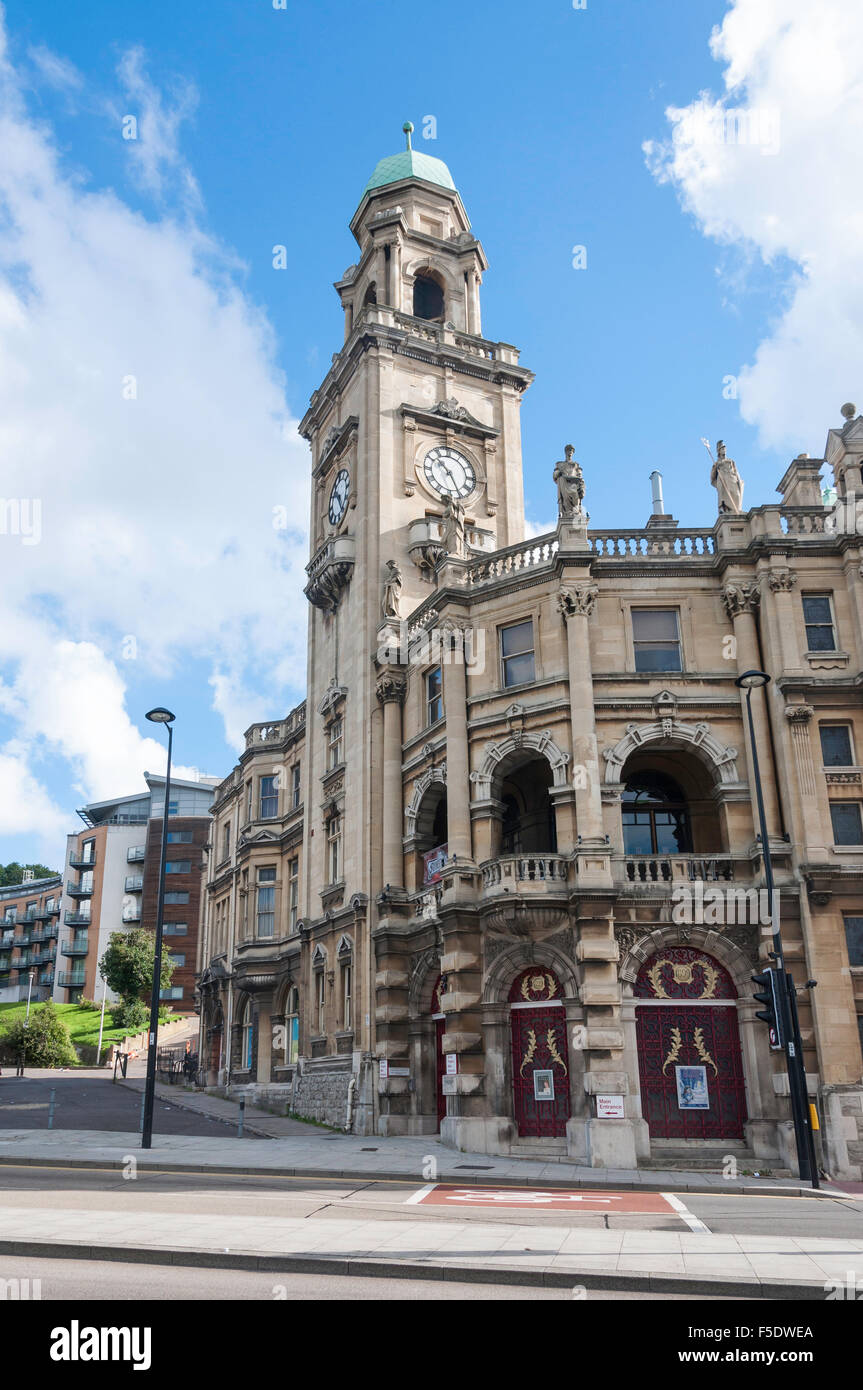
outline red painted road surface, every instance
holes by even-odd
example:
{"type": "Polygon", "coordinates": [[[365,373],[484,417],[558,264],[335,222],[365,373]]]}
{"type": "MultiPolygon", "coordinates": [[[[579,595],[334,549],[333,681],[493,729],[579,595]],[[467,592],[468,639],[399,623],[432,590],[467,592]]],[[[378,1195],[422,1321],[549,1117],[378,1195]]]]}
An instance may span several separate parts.
{"type": "Polygon", "coordinates": [[[655,1192],[624,1191],[620,1192],[580,1190],[567,1191],[538,1188],[513,1189],[436,1184],[429,1190],[410,1199],[413,1203],[454,1207],[467,1206],[478,1207],[539,1208],[546,1210],[596,1212],[618,1212],[630,1214],[669,1214],[675,1210],[664,1194],[655,1192]]]}

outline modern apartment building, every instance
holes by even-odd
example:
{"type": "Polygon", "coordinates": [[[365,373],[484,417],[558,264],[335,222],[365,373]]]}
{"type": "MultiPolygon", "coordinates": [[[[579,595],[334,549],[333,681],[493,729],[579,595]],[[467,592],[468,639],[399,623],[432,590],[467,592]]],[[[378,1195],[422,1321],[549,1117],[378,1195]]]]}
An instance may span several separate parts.
{"type": "MultiPolygon", "coordinates": [[[[140,926],[154,926],[165,793],[165,777],[146,773],[147,792],[89,804],[79,810],[85,829],[67,837],[67,871],[63,900],[63,931],[59,945],[55,995],[62,1002],[75,1002],[83,997],[101,1000],[103,988],[97,966],[113,932],[140,926]]],[[[200,845],[206,842],[215,779],[201,778],[198,782],[171,779],[168,860],[175,858],[175,847],[187,850],[182,884],[169,875],[166,881],[166,913],[171,919],[165,947],[171,951],[173,935],[183,942],[178,948],[180,970],[187,970],[187,960],[194,965],[197,936],[200,872],[200,845]]],[[[175,984],[165,995],[175,1009],[191,1011],[195,1002],[192,979],[175,984]]],[[[116,997],[108,990],[109,1003],[116,997]]]]}
{"type": "Polygon", "coordinates": [[[18,884],[0,888],[0,1003],[13,1002],[29,997],[38,1002],[51,997],[55,984],[55,971],[61,907],[62,875],[56,875],[46,878],[29,878],[18,884]]]}

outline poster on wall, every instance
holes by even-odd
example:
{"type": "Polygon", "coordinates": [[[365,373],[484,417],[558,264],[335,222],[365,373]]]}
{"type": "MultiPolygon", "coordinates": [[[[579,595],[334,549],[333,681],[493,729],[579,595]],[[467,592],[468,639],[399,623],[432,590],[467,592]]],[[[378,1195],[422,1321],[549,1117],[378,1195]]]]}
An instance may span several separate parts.
{"type": "Polygon", "coordinates": [[[675,1066],[679,1110],[705,1110],[710,1108],[705,1066],[675,1066]]]}
{"type": "Polygon", "coordinates": [[[554,1076],[552,1070],[534,1070],[533,1074],[534,1092],[534,1098],[538,1101],[554,1101],[554,1076]]]}

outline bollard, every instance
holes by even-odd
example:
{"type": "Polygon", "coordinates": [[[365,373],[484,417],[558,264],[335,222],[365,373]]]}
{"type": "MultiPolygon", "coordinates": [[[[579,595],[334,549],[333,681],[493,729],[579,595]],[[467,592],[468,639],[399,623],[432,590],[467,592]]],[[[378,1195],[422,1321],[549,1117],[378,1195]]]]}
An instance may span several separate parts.
{"type": "Polygon", "coordinates": [[[243,1136],[244,1119],[245,1103],[245,1099],[241,1099],[239,1103],[238,1138],[243,1136]]]}
{"type": "Polygon", "coordinates": [[[53,1130],[55,1099],[56,1091],[52,1088],[50,1091],[48,1117],[48,1129],[53,1130]]]}

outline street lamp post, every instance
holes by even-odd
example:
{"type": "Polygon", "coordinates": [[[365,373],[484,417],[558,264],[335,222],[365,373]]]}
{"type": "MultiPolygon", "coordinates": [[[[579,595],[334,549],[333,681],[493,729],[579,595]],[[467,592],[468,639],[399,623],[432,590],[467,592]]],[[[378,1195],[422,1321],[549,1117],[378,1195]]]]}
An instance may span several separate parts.
{"type": "Polygon", "coordinates": [[[766,672],[750,670],[741,674],[735,682],[738,687],[745,690],[753,775],[755,787],[765,880],[773,932],[773,969],[776,973],[777,1026],[785,1055],[800,1178],[809,1180],[814,1189],[819,1187],[817,1162],[809,1114],[804,1060],[797,1021],[796,999],[792,999],[793,979],[785,968],[779,908],[775,898],[774,883],[751,701],[752,689],[765,687],[771,678],[766,672]]]}
{"type": "Polygon", "coordinates": [[[167,768],[166,777],[157,904],[156,935],[154,958],[146,1076],[142,1129],[142,1149],[151,1149],[156,1069],[156,1046],[158,1033],[163,927],[163,919],[170,790],[172,744],[172,723],[175,717],[168,709],[158,707],[145,714],[149,721],[167,725],[168,733],[167,768]]]}

